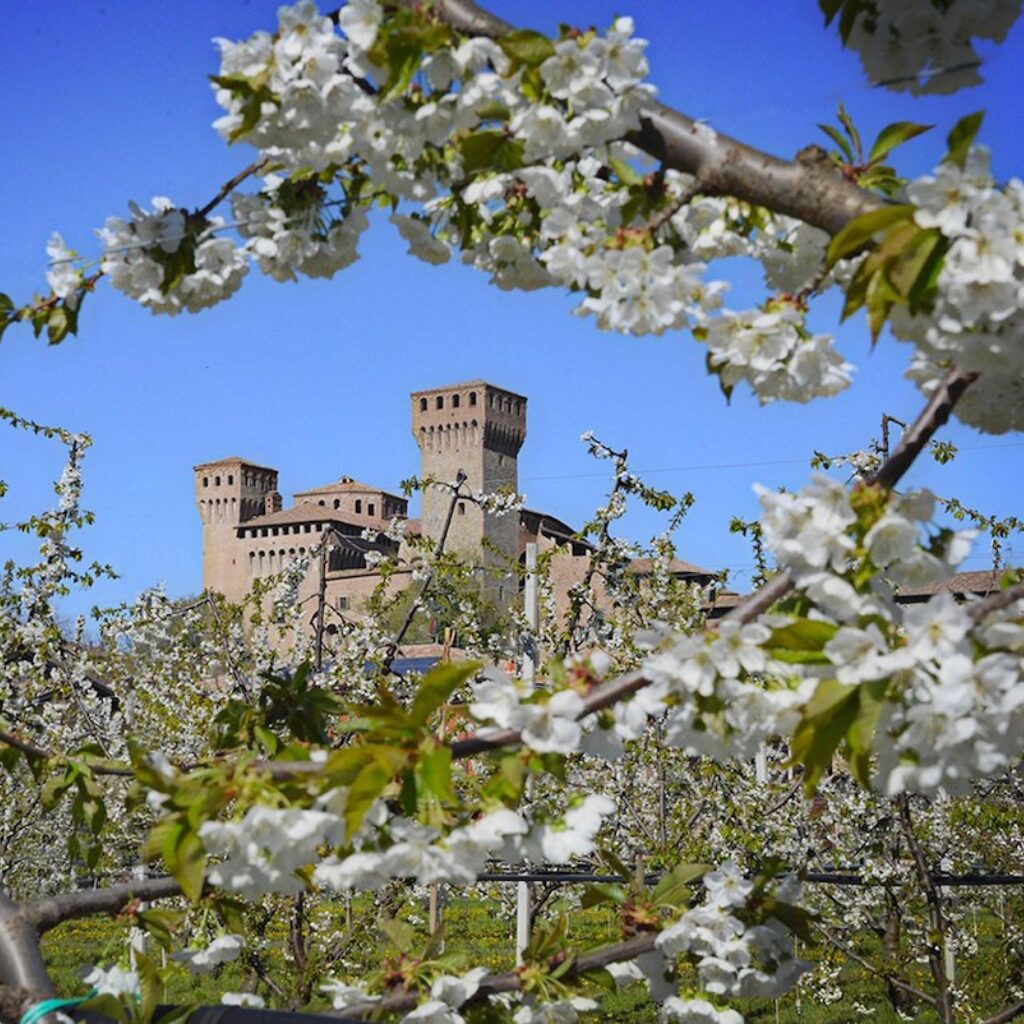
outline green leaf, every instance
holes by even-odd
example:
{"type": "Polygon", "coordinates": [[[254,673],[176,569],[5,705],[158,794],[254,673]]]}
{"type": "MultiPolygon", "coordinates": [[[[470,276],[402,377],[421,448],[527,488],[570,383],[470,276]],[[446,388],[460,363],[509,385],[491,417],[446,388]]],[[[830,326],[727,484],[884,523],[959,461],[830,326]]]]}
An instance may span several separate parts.
{"type": "Polygon", "coordinates": [[[836,679],[826,679],[820,683],[805,710],[804,717],[796,729],[791,741],[792,762],[801,764],[805,767],[804,789],[811,794],[824,771],[830,767],[832,757],[856,717],[858,710],[858,688],[839,683],[836,679]]]}
{"type": "Polygon", "coordinates": [[[162,994],[163,986],[155,963],[143,953],[137,950],[133,954],[134,964],[139,977],[140,989],[140,1000],[138,1006],[138,1016],[141,1021],[150,1021],[162,994]]]}
{"type": "Polygon", "coordinates": [[[459,147],[463,162],[464,171],[469,175],[484,170],[510,171],[522,166],[523,143],[498,129],[489,129],[470,134],[460,142],[459,147]]]}
{"type": "Polygon", "coordinates": [[[409,924],[396,918],[383,918],[377,923],[380,929],[400,953],[406,953],[413,949],[417,941],[416,930],[409,924]]]}
{"type": "Polygon", "coordinates": [[[620,181],[627,186],[640,186],[643,181],[643,177],[630,165],[626,162],[614,157],[608,157],[608,163],[620,181]]]}
{"type": "Polygon", "coordinates": [[[848,134],[854,147],[856,158],[860,160],[862,152],[862,145],[859,132],[842,104],[840,104],[838,110],[838,119],[848,134]]]}
{"type": "Polygon", "coordinates": [[[100,994],[80,1004],[77,1010],[96,1014],[100,1019],[107,1017],[117,1021],[121,1024],[128,1024],[128,1018],[126,1009],[120,1001],[111,994],[100,994]]]}
{"type": "Polygon", "coordinates": [[[427,673],[421,681],[408,716],[415,727],[422,726],[434,711],[446,702],[455,690],[480,669],[480,662],[439,663],[427,673]]]}
{"type": "Polygon", "coordinates": [[[764,910],[767,915],[775,918],[786,926],[792,933],[805,942],[811,943],[815,940],[810,925],[812,916],[803,908],[771,899],[764,904],[764,910]]]}
{"type": "Polygon", "coordinates": [[[583,909],[610,903],[620,906],[626,902],[627,895],[623,886],[615,883],[597,883],[586,887],[580,899],[580,904],[583,909]]]}
{"type": "Polygon", "coordinates": [[[985,115],[985,111],[978,111],[960,119],[951,130],[947,138],[948,152],[944,161],[952,163],[961,168],[965,166],[968,153],[980,128],[985,115]]]}
{"type": "Polygon", "coordinates": [[[801,650],[820,651],[834,636],[838,627],[831,623],[803,618],[800,618],[791,623],[773,630],[769,640],[764,644],[765,648],[773,651],[780,650],[796,651],[801,650]]]}
{"type": "Polygon", "coordinates": [[[847,163],[852,164],[854,160],[853,152],[847,139],[834,127],[826,124],[819,124],[818,127],[830,137],[839,148],[841,153],[845,158],[847,163]]]}
{"type": "Polygon", "coordinates": [[[855,218],[833,237],[828,249],[828,262],[830,266],[834,265],[838,260],[859,250],[871,241],[877,233],[895,224],[912,218],[915,208],[911,205],[888,205],[855,218]]]}
{"type": "Polygon", "coordinates": [[[438,746],[422,754],[418,766],[421,795],[432,797],[443,803],[454,803],[456,799],[451,783],[451,763],[452,759],[451,748],[447,746],[438,746]]]}
{"type": "Polygon", "coordinates": [[[551,39],[541,33],[527,29],[521,29],[509,33],[497,39],[498,47],[514,62],[526,66],[537,67],[556,52],[551,39]]]}
{"type": "Polygon", "coordinates": [[[653,893],[653,902],[658,906],[679,907],[684,905],[688,900],[691,894],[690,883],[699,879],[711,869],[711,865],[705,864],[684,864],[678,865],[660,879],[653,893]]]}
{"type": "Polygon", "coordinates": [[[873,143],[868,159],[871,164],[877,163],[896,147],[925,132],[931,130],[934,126],[903,121],[890,124],[883,128],[873,143]]]}

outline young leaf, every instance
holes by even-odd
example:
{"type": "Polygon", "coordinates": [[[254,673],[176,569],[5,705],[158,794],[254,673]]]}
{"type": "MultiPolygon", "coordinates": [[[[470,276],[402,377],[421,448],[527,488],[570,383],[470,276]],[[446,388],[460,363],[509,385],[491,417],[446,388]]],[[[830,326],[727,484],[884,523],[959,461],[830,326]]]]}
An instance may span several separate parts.
{"type": "Polygon", "coordinates": [[[441,663],[430,670],[423,678],[412,704],[409,717],[414,726],[422,726],[433,712],[448,700],[452,693],[464,682],[480,669],[479,662],[441,663]]]}
{"type": "Polygon", "coordinates": [[[924,125],[911,122],[895,122],[882,129],[872,146],[868,160],[870,164],[879,162],[896,147],[934,127],[933,125],[924,125]]]}
{"type": "Polygon", "coordinates": [[[985,111],[979,111],[961,118],[954,126],[947,137],[948,151],[945,160],[961,168],[965,166],[968,153],[980,128],[985,115],[985,111]]]}
{"type": "Polygon", "coordinates": [[[499,38],[497,42],[502,51],[513,61],[527,66],[536,67],[555,54],[554,43],[546,36],[530,29],[521,29],[509,33],[499,38]]]}
{"type": "Polygon", "coordinates": [[[912,217],[915,208],[911,205],[888,205],[860,216],[851,221],[833,238],[828,248],[828,266],[834,265],[838,260],[859,250],[871,241],[877,233],[894,224],[912,217]]]}

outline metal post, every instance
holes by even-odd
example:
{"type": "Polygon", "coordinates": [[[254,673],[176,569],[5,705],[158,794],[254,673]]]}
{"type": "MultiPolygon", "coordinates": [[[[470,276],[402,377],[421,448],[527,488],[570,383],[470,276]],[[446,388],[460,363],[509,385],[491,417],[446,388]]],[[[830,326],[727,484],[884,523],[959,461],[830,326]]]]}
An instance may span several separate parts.
{"type": "Polygon", "coordinates": [[[767,749],[763,743],[759,748],[755,756],[755,765],[756,779],[758,783],[766,783],[768,780],[768,772],[767,749]]]}
{"type": "MultiPolygon", "coordinates": [[[[522,662],[522,679],[532,685],[535,679],[538,656],[535,639],[539,621],[537,566],[538,545],[534,542],[526,545],[526,573],[524,593],[524,610],[526,619],[531,631],[524,648],[522,662]]],[[[518,882],[516,890],[516,965],[522,966],[524,952],[530,941],[530,885],[525,882],[518,882]]]]}
{"type": "MultiPolygon", "coordinates": [[[[129,935],[129,942],[131,962],[134,968],[137,955],[145,956],[147,947],[147,933],[142,929],[132,925],[129,935]]],[[[134,880],[139,881],[145,880],[147,873],[145,865],[138,864],[132,867],[132,876],[134,880]]],[[[139,902],[138,910],[146,909],[146,904],[139,902]]]]}

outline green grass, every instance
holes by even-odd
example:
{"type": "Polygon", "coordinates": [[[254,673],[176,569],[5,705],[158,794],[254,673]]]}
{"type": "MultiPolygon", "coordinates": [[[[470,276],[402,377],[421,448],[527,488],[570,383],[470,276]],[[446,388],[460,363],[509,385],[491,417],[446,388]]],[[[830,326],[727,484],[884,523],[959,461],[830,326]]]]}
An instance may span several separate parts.
{"type": "MultiPolygon", "coordinates": [[[[748,1021],[764,1024],[852,1024],[866,1021],[895,1024],[901,1020],[890,1008],[882,983],[851,963],[843,968],[839,983],[845,997],[839,1004],[819,1005],[807,994],[789,994],[779,1000],[745,1000],[735,1003],[748,1021]],[[870,1015],[856,1011],[853,1004],[869,1007],[870,1015]]],[[[497,901],[456,896],[451,898],[444,912],[445,953],[462,954],[467,964],[482,965],[497,974],[513,967],[513,922],[497,901]]],[[[95,918],[65,923],[45,936],[42,948],[59,992],[70,995],[82,994],[83,987],[76,973],[83,966],[115,959],[123,949],[124,925],[109,919],[95,918]]],[[[958,965],[958,981],[981,998],[982,1010],[996,1012],[1007,989],[1002,952],[996,934],[987,935],[983,926],[978,955],[958,965]]],[[[254,981],[249,967],[233,962],[212,975],[192,978],[180,972],[169,981],[165,998],[171,1003],[217,1003],[222,992],[251,989],[254,981]]],[[[619,938],[614,917],[605,908],[569,911],[569,937],[579,949],[612,943],[619,938]]],[[[655,1014],[640,986],[605,995],[599,1020],[635,1024],[655,1021],[655,1014]]],[[[266,968],[287,993],[296,974],[288,956],[287,923],[283,916],[273,920],[267,930],[266,968]]],[[[346,954],[343,974],[353,979],[378,969],[388,952],[383,936],[374,932],[346,954]]],[[[343,930],[344,910],[338,905],[320,909],[319,924],[343,930]]],[[[425,935],[426,910],[422,906],[408,904],[402,916],[425,935]]],[[[924,1010],[914,1019],[920,1024],[931,1024],[935,1014],[924,1010]]],[[[372,908],[369,899],[355,900],[355,913],[372,908]]],[[[324,1006],[323,1000],[315,995],[308,1008],[324,1006]]],[[[923,973],[918,980],[925,991],[929,987],[923,973]]],[[[813,960],[813,949],[803,954],[813,960]]],[[[282,1001],[269,998],[271,1006],[282,1001]]]]}

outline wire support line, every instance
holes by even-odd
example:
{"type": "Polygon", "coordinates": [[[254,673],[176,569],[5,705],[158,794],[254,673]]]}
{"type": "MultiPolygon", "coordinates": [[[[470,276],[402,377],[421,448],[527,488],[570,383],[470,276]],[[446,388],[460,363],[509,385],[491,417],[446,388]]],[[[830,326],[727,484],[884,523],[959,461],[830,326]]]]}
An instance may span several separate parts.
{"type": "MultiPolygon", "coordinates": [[[[808,465],[808,459],[788,459],[727,463],[696,464],[684,466],[649,468],[630,471],[636,476],[641,476],[662,473],[755,468],[788,465],[808,465]]],[[[523,481],[544,481],[608,477],[606,472],[588,472],[575,474],[532,475],[519,477],[523,481]]],[[[1024,442],[1011,442],[1000,444],[976,445],[962,446],[957,449],[962,452],[970,451],[1019,448],[1024,446],[1024,442]]]]}

